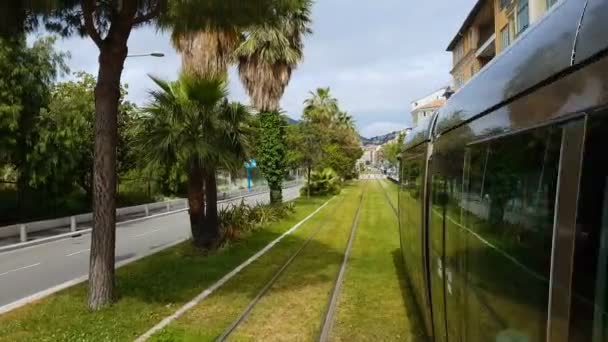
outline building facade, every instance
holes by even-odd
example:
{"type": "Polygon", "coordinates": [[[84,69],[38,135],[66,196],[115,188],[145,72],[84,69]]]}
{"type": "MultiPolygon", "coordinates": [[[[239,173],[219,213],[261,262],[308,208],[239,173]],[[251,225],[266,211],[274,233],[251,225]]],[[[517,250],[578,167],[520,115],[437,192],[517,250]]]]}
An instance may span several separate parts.
{"type": "Polygon", "coordinates": [[[531,25],[537,21],[554,5],[561,0],[478,0],[457,33],[448,46],[447,51],[453,54],[453,67],[451,71],[453,82],[453,88],[455,92],[465,84],[497,55],[509,46],[531,25]]]}
{"type": "Polygon", "coordinates": [[[414,127],[423,119],[432,115],[436,111],[440,108],[446,103],[448,95],[451,91],[451,87],[444,87],[424,97],[414,101],[411,104],[411,108],[412,122],[414,127]]]}

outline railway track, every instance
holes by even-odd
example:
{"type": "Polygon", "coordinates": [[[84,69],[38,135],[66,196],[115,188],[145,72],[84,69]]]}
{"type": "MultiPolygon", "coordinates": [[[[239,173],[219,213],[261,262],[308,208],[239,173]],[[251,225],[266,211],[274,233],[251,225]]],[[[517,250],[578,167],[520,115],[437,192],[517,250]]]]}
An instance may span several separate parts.
{"type": "Polygon", "coordinates": [[[347,244],[344,254],[343,260],[335,282],[327,309],[324,316],[321,332],[319,337],[319,341],[322,342],[328,341],[330,336],[336,310],[344,279],[347,265],[352,248],[360,218],[361,209],[367,189],[367,185],[365,185],[360,198],[359,203],[351,229],[350,235],[347,244]]]}
{"type": "Polygon", "coordinates": [[[383,186],[382,181],[383,180],[378,180],[378,182],[382,190],[384,196],[387,201],[391,207],[393,211],[394,215],[398,217],[398,210],[397,208],[391,200],[390,197],[389,197],[385,187],[383,186]]]}
{"type": "MultiPolygon", "coordinates": [[[[234,321],[219,335],[215,341],[219,342],[228,340],[241,324],[246,321],[249,316],[254,310],[259,302],[267,295],[275,284],[307,247],[323,229],[331,218],[334,216],[330,214],[323,219],[313,230],[306,240],[301,244],[295,252],[291,254],[281,266],[265,284],[234,321]]],[[[346,267],[354,239],[362,205],[364,196],[366,190],[365,186],[360,196],[359,202],[347,244],[345,249],[344,256],[341,267],[336,278],[326,313],[325,312],[322,330],[329,333],[341,287],[344,277],[346,267]]],[[[334,211],[339,212],[339,208],[334,211]]]]}

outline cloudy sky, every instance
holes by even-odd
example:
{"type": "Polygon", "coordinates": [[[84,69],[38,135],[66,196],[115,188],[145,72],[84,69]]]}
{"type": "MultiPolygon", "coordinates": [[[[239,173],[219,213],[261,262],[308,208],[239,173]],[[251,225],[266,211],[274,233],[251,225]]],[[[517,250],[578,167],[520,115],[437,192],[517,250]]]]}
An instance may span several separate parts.
{"type": "MultiPolygon", "coordinates": [[[[282,107],[295,119],[300,117],[303,102],[309,91],[319,87],[329,86],[344,108],[355,117],[361,134],[368,137],[382,134],[409,126],[411,122],[409,107],[411,101],[449,83],[451,58],[445,49],[476,0],[426,0],[422,1],[402,0],[317,0],[313,10],[313,34],[306,39],[305,59],[296,71],[282,100],[282,107]]],[[[147,102],[147,92],[152,86],[146,75],[152,74],[169,79],[176,78],[180,65],[180,59],[172,48],[167,34],[148,27],[137,30],[130,36],[129,47],[131,54],[159,51],[167,55],[163,58],[128,58],[122,80],[129,84],[130,99],[139,104],[147,102]]],[[[91,41],[75,38],[59,41],[58,49],[70,51],[72,57],[69,64],[73,72],[82,70],[95,74],[97,70],[97,52],[91,41]]],[[[249,102],[234,70],[231,71],[231,99],[249,102]]]]}

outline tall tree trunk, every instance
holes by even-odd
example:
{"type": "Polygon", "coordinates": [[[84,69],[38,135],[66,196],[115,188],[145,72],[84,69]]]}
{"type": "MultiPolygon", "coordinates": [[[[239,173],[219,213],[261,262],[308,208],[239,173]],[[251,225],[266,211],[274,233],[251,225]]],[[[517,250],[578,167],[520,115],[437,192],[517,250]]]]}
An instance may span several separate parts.
{"type": "Polygon", "coordinates": [[[273,204],[278,204],[282,203],[283,198],[282,195],[282,184],[280,183],[269,184],[270,190],[270,203],[273,204]]]}
{"type": "Polygon", "coordinates": [[[216,248],[220,239],[219,224],[217,208],[217,182],[215,170],[207,170],[205,177],[206,210],[205,226],[203,234],[204,238],[203,247],[210,249],[216,248]]]}
{"type": "Polygon", "coordinates": [[[202,247],[203,244],[202,231],[205,220],[205,210],[204,177],[203,170],[197,162],[191,162],[188,174],[188,188],[187,188],[189,207],[189,215],[192,235],[194,244],[197,246],[202,247]]]}
{"type": "Polygon", "coordinates": [[[124,8],[122,13],[116,15],[106,38],[99,43],[100,50],[98,79],[95,91],[95,128],[93,194],[93,228],[91,240],[91,245],[89,275],[89,291],[88,302],[91,309],[96,310],[111,303],[114,289],[116,198],[116,173],[117,117],[120,94],[120,81],[125,59],[128,53],[127,42],[132,26],[132,21],[136,8],[129,4],[129,9],[124,8]]]}

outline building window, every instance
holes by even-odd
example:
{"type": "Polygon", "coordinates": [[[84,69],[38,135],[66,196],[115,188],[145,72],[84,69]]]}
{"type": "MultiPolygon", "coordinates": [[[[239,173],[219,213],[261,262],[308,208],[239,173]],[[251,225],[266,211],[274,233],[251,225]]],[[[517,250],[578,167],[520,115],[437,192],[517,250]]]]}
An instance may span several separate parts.
{"type": "Polygon", "coordinates": [[[511,2],[511,0],[500,0],[500,8],[503,9],[507,7],[511,2]]]}
{"type": "Polygon", "coordinates": [[[557,1],[558,0],[547,0],[547,8],[551,8],[557,1]]]}
{"type": "Polygon", "coordinates": [[[524,30],[528,28],[529,24],[529,7],[528,0],[520,0],[517,5],[517,35],[521,34],[524,30]]]}
{"type": "Polygon", "coordinates": [[[510,29],[508,23],[501,31],[500,35],[501,43],[501,49],[506,49],[510,44],[510,29]]]}

